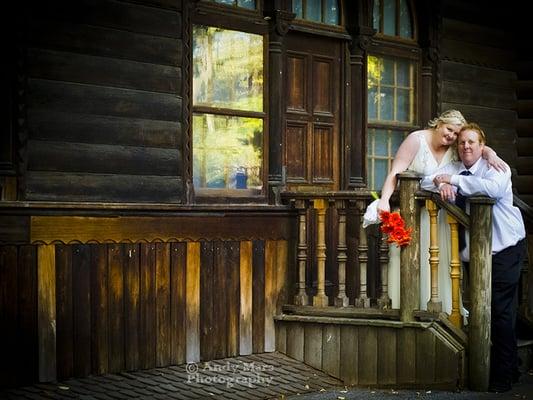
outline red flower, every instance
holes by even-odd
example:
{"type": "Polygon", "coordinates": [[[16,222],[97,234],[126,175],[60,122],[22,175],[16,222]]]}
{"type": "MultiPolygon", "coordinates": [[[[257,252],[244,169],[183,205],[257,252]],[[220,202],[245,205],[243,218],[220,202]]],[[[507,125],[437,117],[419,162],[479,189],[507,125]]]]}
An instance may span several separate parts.
{"type": "Polygon", "coordinates": [[[411,237],[412,228],[405,229],[405,223],[400,214],[397,212],[392,213],[388,212],[381,212],[380,215],[380,219],[382,223],[380,229],[383,233],[388,235],[387,242],[390,243],[395,243],[397,246],[402,247],[406,246],[410,243],[411,237]]]}

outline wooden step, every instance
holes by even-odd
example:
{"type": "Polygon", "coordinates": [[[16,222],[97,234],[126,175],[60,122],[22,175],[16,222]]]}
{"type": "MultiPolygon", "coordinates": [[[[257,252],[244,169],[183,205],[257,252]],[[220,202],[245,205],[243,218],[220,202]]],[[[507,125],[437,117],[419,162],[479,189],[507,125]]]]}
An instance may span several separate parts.
{"type": "Polygon", "coordinates": [[[533,155],[529,156],[522,156],[517,158],[516,166],[517,172],[519,176],[526,175],[533,175],[533,155]]]}
{"type": "Polygon", "coordinates": [[[533,137],[519,137],[517,141],[517,150],[518,156],[532,156],[533,154],[533,137]]]}
{"type": "Polygon", "coordinates": [[[533,196],[533,175],[520,175],[513,177],[513,187],[518,191],[519,195],[523,200],[527,202],[522,196],[529,196],[529,195],[533,196]]]}
{"type": "Polygon", "coordinates": [[[533,118],[519,118],[516,123],[516,127],[517,135],[520,137],[533,137],[533,118]]]}
{"type": "Polygon", "coordinates": [[[517,101],[517,109],[518,117],[521,118],[533,118],[533,99],[521,100],[521,99],[517,101]]]}
{"type": "Polygon", "coordinates": [[[516,84],[516,93],[518,98],[521,99],[533,99],[533,80],[519,80],[516,84]]]}

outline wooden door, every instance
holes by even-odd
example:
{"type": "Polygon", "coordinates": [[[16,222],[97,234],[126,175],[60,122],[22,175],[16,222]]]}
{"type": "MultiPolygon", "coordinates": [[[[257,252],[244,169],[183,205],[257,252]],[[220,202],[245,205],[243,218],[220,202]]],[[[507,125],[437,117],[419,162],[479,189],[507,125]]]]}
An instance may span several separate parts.
{"type": "Polygon", "coordinates": [[[283,138],[284,152],[284,164],[286,168],[287,185],[290,190],[313,190],[317,189],[332,190],[339,190],[339,148],[340,116],[339,107],[341,95],[340,84],[342,60],[341,44],[338,40],[291,32],[287,37],[286,80],[284,97],[285,103],[285,121],[283,138]]]}

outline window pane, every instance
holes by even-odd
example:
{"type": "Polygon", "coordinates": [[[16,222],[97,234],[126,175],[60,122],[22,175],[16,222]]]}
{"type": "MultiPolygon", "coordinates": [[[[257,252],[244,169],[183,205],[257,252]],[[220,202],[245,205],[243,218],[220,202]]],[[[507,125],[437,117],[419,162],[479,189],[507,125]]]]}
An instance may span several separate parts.
{"type": "Polygon", "coordinates": [[[410,71],[410,66],[409,62],[401,60],[397,60],[396,63],[397,76],[396,77],[397,86],[409,87],[411,86],[410,71]]]}
{"type": "Polygon", "coordinates": [[[240,7],[251,9],[256,9],[256,4],[255,0],[238,0],[236,4],[240,7]]]}
{"type": "Polygon", "coordinates": [[[383,156],[388,157],[388,135],[387,131],[381,130],[375,130],[374,141],[374,155],[377,156],[383,156]]]}
{"type": "Polygon", "coordinates": [[[220,116],[209,114],[193,114],[193,176],[195,188],[262,189],[261,168],[262,164],[263,132],[263,119],[226,116],[220,116]]]}
{"type": "Polygon", "coordinates": [[[406,0],[400,0],[400,37],[407,38],[412,38],[412,32],[411,21],[408,4],[406,0]]]}
{"type": "Polygon", "coordinates": [[[218,3],[230,5],[234,5],[235,4],[235,0],[213,0],[218,3]]]}
{"type": "Polygon", "coordinates": [[[399,147],[404,139],[404,132],[400,131],[391,131],[391,160],[395,155],[399,147]]]}
{"type": "Polygon", "coordinates": [[[368,119],[369,119],[373,120],[378,118],[377,111],[379,102],[378,101],[378,95],[376,86],[372,86],[368,88],[368,119]]]}
{"type": "Polygon", "coordinates": [[[324,11],[325,9],[325,14],[323,22],[327,24],[338,25],[338,4],[337,0],[325,0],[325,4],[324,11]]]}
{"type": "Polygon", "coordinates": [[[320,22],[322,21],[322,1],[320,0],[307,0],[306,5],[306,15],[305,19],[313,21],[320,22]]]}
{"type": "Polygon", "coordinates": [[[388,160],[386,159],[375,159],[374,162],[374,185],[373,189],[378,190],[382,188],[383,184],[388,173],[388,160]]]}
{"type": "Polygon", "coordinates": [[[383,14],[384,26],[383,33],[387,35],[394,36],[396,35],[396,0],[384,0],[383,10],[383,14]]]}
{"type": "Polygon", "coordinates": [[[393,107],[394,101],[393,94],[394,90],[391,88],[382,88],[380,95],[380,105],[379,109],[380,113],[379,118],[381,120],[390,121],[394,119],[393,112],[393,107]]]}
{"type": "Polygon", "coordinates": [[[381,84],[386,85],[394,85],[394,61],[391,59],[384,58],[383,60],[382,58],[381,80],[381,84]]]}
{"type": "Polygon", "coordinates": [[[373,28],[377,30],[379,33],[380,29],[381,14],[380,11],[380,0],[374,0],[373,13],[373,28]]]}
{"type": "Polygon", "coordinates": [[[292,3],[292,12],[296,14],[296,18],[301,19],[303,18],[302,1],[303,0],[293,0],[292,3]]]}
{"type": "Polygon", "coordinates": [[[410,122],[410,95],[409,90],[401,89],[397,89],[397,114],[396,119],[399,121],[410,122]]]}
{"type": "Polygon", "coordinates": [[[205,26],[194,26],[193,31],[193,104],[214,107],[228,108],[251,111],[263,111],[263,36],[205,26]]]}

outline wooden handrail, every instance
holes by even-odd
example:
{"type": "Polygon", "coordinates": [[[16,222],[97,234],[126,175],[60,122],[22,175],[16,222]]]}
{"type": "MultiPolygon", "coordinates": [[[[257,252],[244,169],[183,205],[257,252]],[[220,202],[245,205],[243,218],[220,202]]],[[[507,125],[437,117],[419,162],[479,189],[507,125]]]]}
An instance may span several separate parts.
{"type": "Polygon", "coordinates": [[[423,200],[430,199],[436,203],[441,209],[444,209],[452,216],[463,226],[468,230],[470,226],[470,219],[468,215],[460,208],[454,204],[445,201],[441,198],[440,194],[424,190],[420,190],[415,193],[415,198],[419,200],[423,200]]]}
{"type": "Polygon", "coordinates": [[[520,209],[523,215],[527,218],[528,222],[533,222],[533,207],[529,206],[526,202],[524,202],[517,194],[513,195],[513,201],[514,205],[520,209]]]}

